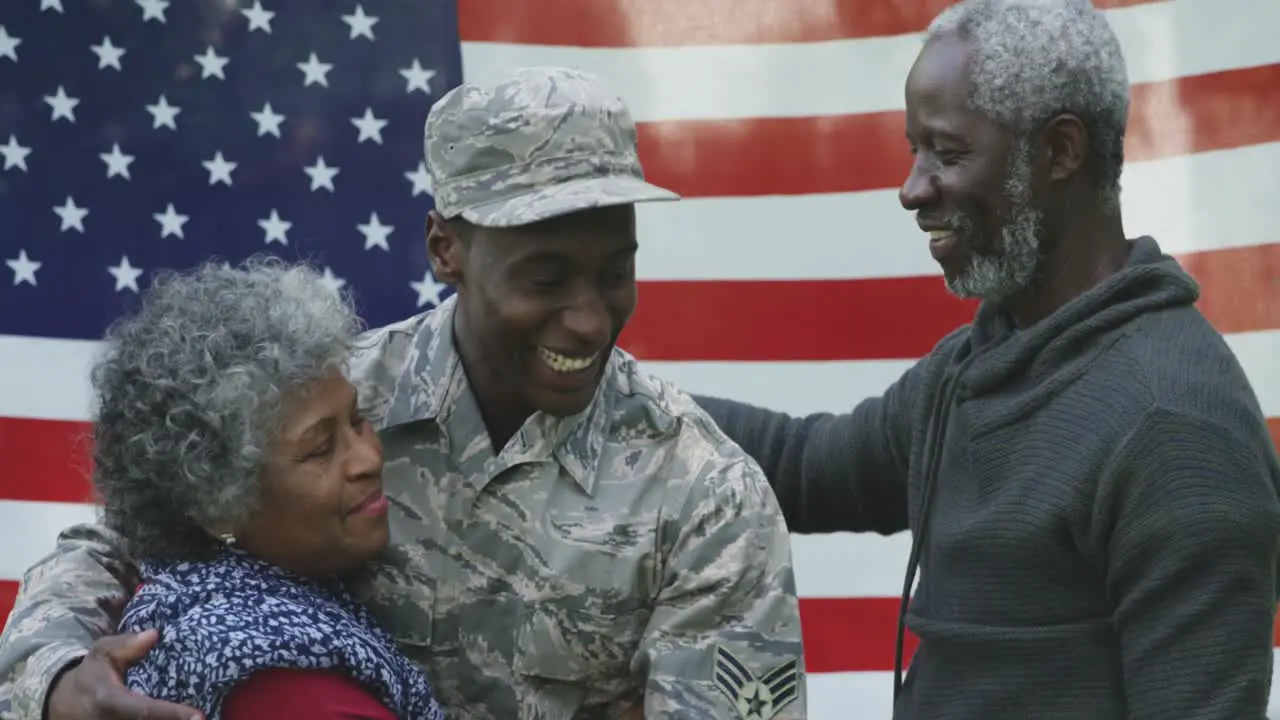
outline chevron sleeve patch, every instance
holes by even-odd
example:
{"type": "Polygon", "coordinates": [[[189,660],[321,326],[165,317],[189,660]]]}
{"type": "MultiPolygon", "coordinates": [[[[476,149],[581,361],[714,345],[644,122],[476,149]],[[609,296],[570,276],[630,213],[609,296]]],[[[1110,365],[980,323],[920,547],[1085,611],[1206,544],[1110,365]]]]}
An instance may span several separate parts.
{"type": "Polygon", "coordinates": [[[723,646],[718,646],[715,655],[713,677],[716,686],[735,708],[741,720],[768,720],[797,699],[799,688],[799,664],[797,660],[786,661],[758,676],[735,655],[723,646]]]}

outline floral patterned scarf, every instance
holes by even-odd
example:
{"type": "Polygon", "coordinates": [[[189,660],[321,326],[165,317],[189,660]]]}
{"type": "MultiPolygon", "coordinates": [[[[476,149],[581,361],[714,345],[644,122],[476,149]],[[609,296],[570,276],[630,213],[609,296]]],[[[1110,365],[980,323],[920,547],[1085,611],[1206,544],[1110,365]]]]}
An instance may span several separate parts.
{"type": "Polygon", "coordinates": [[[156,567],[143,565],[144,584],[126,606],[119,630],[132,633],[158,627],[161,640],[125,674],[128,688],[152,698],[185,704],[203,711],[210,720],[218,720],[223,702],[231,689],[257,671],[271,668],[340,669],[361,684],[402,720],[444,720],[425,676],[398,651],[394,642],[338,584],[307,581],[239,550],[229,549],[214,561],[156,567]]]}

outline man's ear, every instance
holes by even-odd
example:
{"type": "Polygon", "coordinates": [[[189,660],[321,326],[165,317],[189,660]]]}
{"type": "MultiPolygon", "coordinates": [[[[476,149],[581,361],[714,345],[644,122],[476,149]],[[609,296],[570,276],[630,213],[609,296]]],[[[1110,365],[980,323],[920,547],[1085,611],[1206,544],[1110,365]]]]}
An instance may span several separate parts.
{"type": "Polygon", "coordinates": [[[1061,114],[1051,119],[1045,126],[1043,133],[1049,161],[1049,178],[1054,181],[1060,181],[1073,175],[1085,162],[1087,150],[1088,132],[1078,117],[1070,114],[1061,114]]]}
{"type": "Polygon", "coordinates": [[[428,215],[426,226],[426,242],[433,275],[438,282],[456,286],[463,281],[465,249],[463,240],[459,236],[455,228],[450,227],[448,222],[433,208],[428,215]]]}

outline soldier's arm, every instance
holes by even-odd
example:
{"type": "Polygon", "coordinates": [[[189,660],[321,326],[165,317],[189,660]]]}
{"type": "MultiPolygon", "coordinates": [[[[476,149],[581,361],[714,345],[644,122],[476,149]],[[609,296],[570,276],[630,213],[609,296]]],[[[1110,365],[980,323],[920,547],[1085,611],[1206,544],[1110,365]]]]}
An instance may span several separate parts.
{"type": "Polygon", "coordinates": [[[14,607],[0,639],[0,717],[43,718],[47,694],[56,677],[86,656],[95,641],[116,631],[120,600],[130,595],[136,586],[137,569],[121,549],[118,537],[108,529],[91,523],[69,527],[59,535],[54,550],[25,572],[14,607]]]}
{"type": "Polygon", "coordinates": [[[695,401],[714,418],[718,425],[762,467],[780,503],[790,530],[800,533],[847,531],[891,534],[907,529],[907,476],[912,427],[911,412],[920,395],[924,361],[919,361],[881,395],[864,399],[850,412],[841,414],[823,413],[795,416],[723,398],[694,394],[695,401]]]}
{"type": "Polygon", "coordinates": [[[743,710],[754,708],[760,717],[787,720],[806,717],[806,686],[799,610],[792,565],[789,536],[778,505],[758,466],[733,446],[708,460],[711,469],[681,468],[697,475],[682,510],[663,521],[660,541],[662,565],[658,570],[661,589],[632,668],[646,678],[644,717],[684,720],[750,717],[743,710]]]}

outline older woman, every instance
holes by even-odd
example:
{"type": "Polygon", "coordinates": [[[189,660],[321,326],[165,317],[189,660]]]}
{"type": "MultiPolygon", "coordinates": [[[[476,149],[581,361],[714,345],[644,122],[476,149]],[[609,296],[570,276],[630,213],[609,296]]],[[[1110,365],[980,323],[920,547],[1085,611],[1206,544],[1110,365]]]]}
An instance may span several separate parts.
{"type": "Polygon", "coordinates": [[[256,259],[237,269],[215,265],[157,278],[138,311],[111,326],[93,378],[99,409],[95,427],[94,482],[103,502],[106,523],[121,534],[142,569],[143,585],[125,607],[121,630],[159,629],[160,641],[125,677],[132,690],[199,709],[209,718],[442,718],[427,681],[344,590],[344,578],[378,554],[388,542],[387,501],[381,490],[382,447],[370,424],[359,415],[355,392],[340,370],[358,323],[350,305],[309,268],[256,259]]]}

